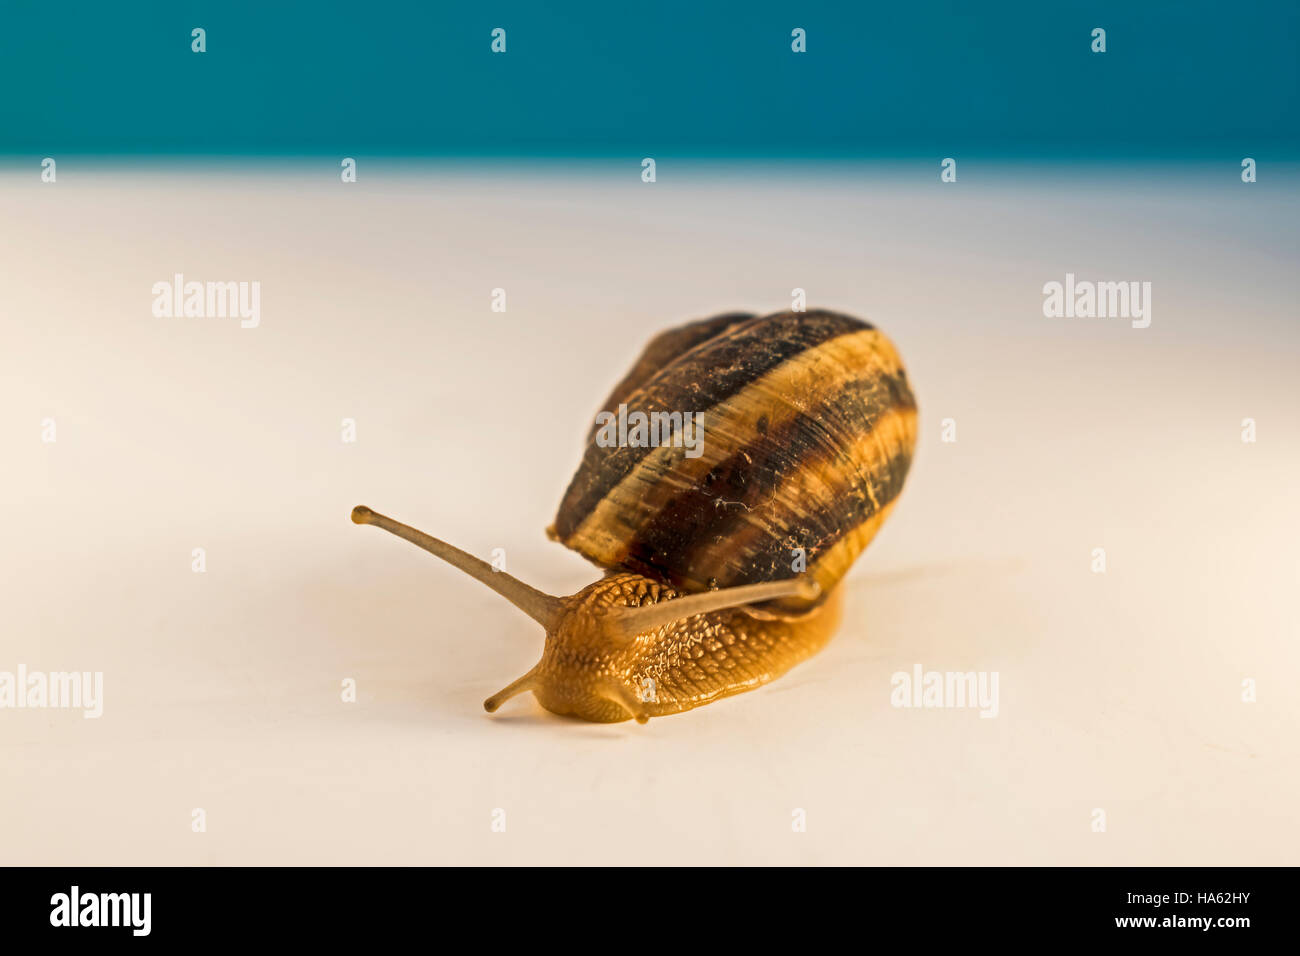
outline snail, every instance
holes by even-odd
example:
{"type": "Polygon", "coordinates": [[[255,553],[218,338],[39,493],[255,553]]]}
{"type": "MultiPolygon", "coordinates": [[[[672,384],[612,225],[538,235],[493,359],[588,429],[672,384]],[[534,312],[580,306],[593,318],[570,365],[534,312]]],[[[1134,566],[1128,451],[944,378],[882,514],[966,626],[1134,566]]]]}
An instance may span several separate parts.
{"type": "Polygon", "coordinates": [[[603,405],[606,417],[629,406],[647,413],[702,413],[704,438],[692,455],[682,442],[640,447],[628,441],[611,447],[593,426],[581,462],[546,533],[602,568],[605,576],[570,596],[547,595],[464,551],[360,505],[352,511],[353,522],[378,526],[434,554],[484,583],[543,626],[547,634],[540,663],[483,703],[488,713],[527,690],[550,712],[602,723],[676,714],[766,684],[824,647],[839,624],[842,600],[839,582],[891,512],[909,469],[915,442],[917,408],[903,367],[893,344],[871,325],[843,314],[810,310],[761,316],[733,312],[672,329],[655,336],[603,405]]]}

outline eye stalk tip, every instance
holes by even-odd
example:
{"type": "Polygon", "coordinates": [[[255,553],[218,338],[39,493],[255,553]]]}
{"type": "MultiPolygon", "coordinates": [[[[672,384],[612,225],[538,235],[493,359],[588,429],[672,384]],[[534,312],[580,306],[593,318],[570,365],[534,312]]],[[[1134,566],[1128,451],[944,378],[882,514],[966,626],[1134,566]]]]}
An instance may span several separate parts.
{"type": "Polygon", "coordinates": [[[374,515],[374,513],[368,506],[355,506],[351,513],[351,519],[354,524],[369,524],[374,515]]]}
{"type": "Polygon", "coordinates": [[[810,600],[815,599],[821,592],[821,588],[819,584],[816,580],[808,580],[800,583],[800,588],[799,597],[810,600]]]}

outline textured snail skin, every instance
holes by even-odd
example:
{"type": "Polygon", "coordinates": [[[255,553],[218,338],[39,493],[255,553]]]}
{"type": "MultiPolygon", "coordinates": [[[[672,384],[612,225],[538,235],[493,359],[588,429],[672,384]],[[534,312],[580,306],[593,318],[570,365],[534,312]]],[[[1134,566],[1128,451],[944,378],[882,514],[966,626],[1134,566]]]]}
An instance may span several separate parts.
{"type": "Polygon", "coordinates": [[[640,634],[629,644],[612,643],[593,623],[608,606],[638,607],[673,600],[680,592],[640,575],[617,571],[570,597],[556,629],[548,634],[541,661],[533,671],[532,689],[540,704],[553,713],[598,722],[619,722],[634,717],[639,721],[682,712],[724,697],[753,689],[775,679],[822,648],[831,637],[840,619],[840,592],[803,613],[769,612],[740,608],[699,615],[640,634]]]}

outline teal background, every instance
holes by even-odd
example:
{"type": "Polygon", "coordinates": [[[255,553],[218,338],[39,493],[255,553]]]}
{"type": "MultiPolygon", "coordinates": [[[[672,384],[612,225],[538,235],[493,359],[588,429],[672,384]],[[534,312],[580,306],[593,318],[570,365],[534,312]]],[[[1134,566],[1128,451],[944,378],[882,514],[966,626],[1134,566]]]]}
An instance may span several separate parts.
{"type": "Polygon", "coordinates": [[[680,155],[733,157],[830,157],[988,154],[1068,157],[1213,156],[1271,158],[1296,155],[1300,3],[1117,2],[715,3],[319,3],[215,2],[63,3],[7,0],[0,9],[0,154],[288,155],[531,156],[680,155]],[[1090,31],[1097,25],[1107,29],[1108,53],[1090,53],[1090,31]],[[490,53],[490,30],[507,29],[508,53],[490,53]],[[790,30],[807,29],[808,53],[790,52],[790,30]],[[208,52],[190,52],[190,29],[206,28],[208,52]]]}

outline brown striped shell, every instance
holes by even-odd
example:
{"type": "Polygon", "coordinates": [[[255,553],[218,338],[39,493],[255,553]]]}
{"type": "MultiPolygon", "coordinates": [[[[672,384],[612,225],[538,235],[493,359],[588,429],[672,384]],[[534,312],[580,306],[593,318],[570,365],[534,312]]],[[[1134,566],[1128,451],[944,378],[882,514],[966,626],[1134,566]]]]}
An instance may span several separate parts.
{"type": "Polygon", "coordinates": [[[822,587],[823,601],[878,530],[902,488],[915,444],[916,405],[898,354],[887,338],[865,322],[827,310],[767,315],[725,314],[670,330],[653,339],[601,408],[616,416],[622,403],[630,412],[703,413],[702,454],[691,458],[684,447],[602,447],[593,426],[581,463],[564,496],[548,534],[608,571],[629,570],[688,592],[792,578],[800,575],[799,548],[807,570],[822,587]]]}

